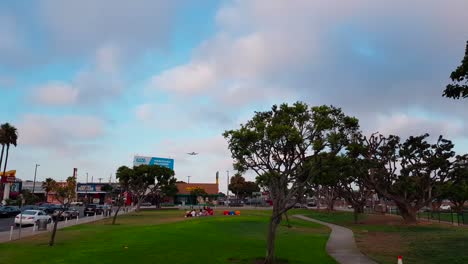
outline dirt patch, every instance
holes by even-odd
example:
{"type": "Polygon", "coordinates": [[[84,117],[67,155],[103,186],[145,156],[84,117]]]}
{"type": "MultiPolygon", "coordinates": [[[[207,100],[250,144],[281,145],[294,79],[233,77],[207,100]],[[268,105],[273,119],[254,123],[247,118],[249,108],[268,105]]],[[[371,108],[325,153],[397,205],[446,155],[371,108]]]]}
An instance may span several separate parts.
{"type": "Polygon", "coordinates": [[[409,246],[409,242],[405,241],[399,233],[372,232],[360,232],[356,234],[355,238],[357,245],[361,252],[369,256],[380,256],[392,258],[396,258],[396,256],[403,255],[407,255],[408,250],[409,246]]]}
{"type": "Polygon", "coordinates": [[[371,225],[406,225],[402,218],[400,216],[386,215],[370,214],[364,219],[360,221],[360,224],[371,225]]]}

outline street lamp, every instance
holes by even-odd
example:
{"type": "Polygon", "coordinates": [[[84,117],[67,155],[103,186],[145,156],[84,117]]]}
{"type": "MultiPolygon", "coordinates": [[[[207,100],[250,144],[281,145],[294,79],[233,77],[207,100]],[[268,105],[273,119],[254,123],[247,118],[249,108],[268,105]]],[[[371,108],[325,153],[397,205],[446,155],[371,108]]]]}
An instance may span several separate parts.
{"type": "Polygon", "coordinates": [[[35,186],[36,181],[37,169],[39,165],[40,167],[40,164],[35,164],[35,171],[33,183],[32,193],[34,196],[35,186]]]}

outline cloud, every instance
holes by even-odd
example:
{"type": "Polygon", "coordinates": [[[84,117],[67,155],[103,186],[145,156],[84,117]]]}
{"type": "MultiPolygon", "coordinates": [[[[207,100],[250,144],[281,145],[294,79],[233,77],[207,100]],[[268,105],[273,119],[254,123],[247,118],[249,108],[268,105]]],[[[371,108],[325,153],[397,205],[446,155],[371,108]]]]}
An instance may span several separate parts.
{"type": "Polygon", "coordinates": [[[214,67],[208,64],[196,63],[184,65],[165,71],[158,75],[153,77],[150,86],[157,88],[184,94],[192,94],[212,88],[216,81],[216,73],[214,67]]]}
{"type": "Polygon", "coordinates": [[[155,114],[154,105],[150,104],[140,104],[142,105],[138,105],[135,109],[135,115],[137,119],[137,120],[147,123],[145,122],[150,122],[154,121],[155,117],[155,114]]]}
{"type": "Polygon", "coordinates": [[[38,103],[48,105],[70,105],[75,104],[78,98],[78,90],[69,85],[65,83],[56,82],[52,82],[41,87],[37,88],[34,99],[38,103]]]}
{"type": "Polygon", "coordinates": [[[94,149],[96,145],[95,141],[104,135],[105,131],[105,123],[100,119],[93,116],[74,115],[56,116],[51,116],[35,114],[25,114],[20,120],[18,124],[19,137],[18,144],[23,146],[50,151],[60,154],[75,154],[94,149]]]}
{"type": "Polygon", "coordinates": [[[393,134],[394,135],[398,135],[403,139],[413,136],[421,135],[427,133],[429,133],[432,138],[436,138],[442,134],[445,138],[452,139],[459,137],[468,137],[466,132],[466,127],[463,123],[452,120],[440,120],[422,117],[412,116],[408,114],[399,113],[388,115],[382,115],[378,116],[376,124],[373,132],[377,131],[385,135],[393,134]]]}
{"type": "Polygon", "coordinates": [[[163,47],[167,44],[171,27],[171,21],[177,6],[176,1],[160,1],[144,0],[140,1],[110,0],[95,1],[91,0],[75,1],[58,1],[48,0],[42,2],[39,8],[40,15],[44,22],[47,31],[57,48],[57,52],[74,55],[85,54],[91,52],[104,43],[117,43],[132,55],[148,48],[163,47]]]}
{"type": "Polygon", "coordinates": [[[34,88],[34,95],[33,100],[37,103],[45,105],[55,106],[62,105],[91,105],[101,103],[118,96],[123,91],[124,83],[121,72],[120,57],[120,49],[114,45],[104,45],[97,49],[93,63],[88,67],[78,72],[72,80],[68,82],[54,80],[34,88]]]}
{"type": "Polygon", "coordinates": [[[211,109],[202,109],[207,113],[216,113],[215,117],[223,117],[236,110],[228,107],[230,102],[238,109],[257,108],[265,103],[265,97],[269,102],[280,103],[284,101],[301,100],[313,105],[330,104],[340,106],[348,113],[357,116],[363,122],[371,122],[379,115],[388,115],[396,111],[417,107],[429,112],[445,115],[453,115],[457,118],[468,118],[465,104],[442,98],[441,94],[450,73],[460,61],[468,32],[468,28],[462,26],[468,17],[464,10],[468,9],[468,2],[460,0],[446,2],[417,0],[411,2],[400,0],[385,2],[366,0],[351,1],[325,0],[310,1],[304,0],[282,1],[257,0],[247,1],[239,0],[224,3],[216,14],[217,32],[193,49],[192,56],[187,62],[153,76],[151,80],[162,80],[163,85],[153,85],[153,89],[165,89],[180,95],[201,96],[211,97],[215,103],[210,105],[211,109]]]}

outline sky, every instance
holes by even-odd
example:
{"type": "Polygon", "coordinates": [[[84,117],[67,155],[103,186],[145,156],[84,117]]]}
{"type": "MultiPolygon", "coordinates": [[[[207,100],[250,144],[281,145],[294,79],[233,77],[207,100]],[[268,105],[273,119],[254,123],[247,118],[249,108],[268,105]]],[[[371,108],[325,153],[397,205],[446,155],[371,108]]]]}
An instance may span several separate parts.
{"type": "MultiPolygon", "coordinates": [[[[365,133],[399,134],[403,137],[428,133],[436,137],[441,134],[454,142],[458,153],[468,153],[468,101],[447,99],[441,96],[450,74],[460,64],[468,36],[468,0],[398,0],[386,1],[364,0],[260,0],[152,1],[100,0],[62,1],[50,0],[28,1],[0,1],[0,123],[8,122],[18,128],[18,146],[11,149],[8,169],[17,169],[17,177],[26,180],[33,179],[35,164],[39,164],[37,180],[49,177],[64,181],[78,167],[79,181],[85,181],[86,173],[96,181],[115,180],[115,170],[122,165],[132,166],[133,155],[175,158],[176,178],[184,181],[191,175],[190,182],[214,182],[216,171],[220,171],[220,190],[225,192],[227,170],[233,175],[232,162],[223,134],[224,130],[236,129],[257,111],[267,110],[274,104],[302,101],[312,105],[334,105],[342,108],[345,113],[357,117],[365,133]],[[200,153],[195,156],[186,155],[192,151],[200,153]]],[[[253,180],[255,175],[248,174],[246,179],[253,180]]]]}

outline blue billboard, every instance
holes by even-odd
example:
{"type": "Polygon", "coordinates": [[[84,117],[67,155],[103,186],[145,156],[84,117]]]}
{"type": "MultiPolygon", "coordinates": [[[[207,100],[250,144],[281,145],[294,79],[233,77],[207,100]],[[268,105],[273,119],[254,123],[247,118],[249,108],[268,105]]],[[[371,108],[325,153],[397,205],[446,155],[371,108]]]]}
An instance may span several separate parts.
{"type": "Polygon", "coordinates": [[[158,165],[164,167],[170,168],[170,169],[174,170],[174,159],[155,157],[135,156],[134,159],[133,164],[134,166],[145,165],[158,165]]]}

